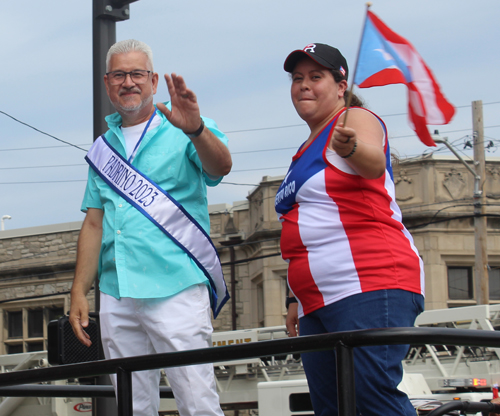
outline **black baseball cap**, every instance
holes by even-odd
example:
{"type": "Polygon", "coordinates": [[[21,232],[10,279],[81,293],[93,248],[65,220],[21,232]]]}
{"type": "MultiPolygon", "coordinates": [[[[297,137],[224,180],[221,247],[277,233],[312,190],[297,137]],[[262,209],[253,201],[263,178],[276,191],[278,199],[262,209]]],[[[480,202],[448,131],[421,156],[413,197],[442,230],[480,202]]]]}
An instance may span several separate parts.
{"type": "Polygon", "coordinates": [[[301,50],[296,50],[290,53],[286,59],[284,65],[284,70],[291,73],[299,60],[305,56],[306,56],[312,59],[320,65],[325,67],[325,68],[337,70],[344,74],[346,81],[348,77],[348,68],[347,61],[338,49],[328,45],[320,43],[313,43],[309,44],[301,50]]]}

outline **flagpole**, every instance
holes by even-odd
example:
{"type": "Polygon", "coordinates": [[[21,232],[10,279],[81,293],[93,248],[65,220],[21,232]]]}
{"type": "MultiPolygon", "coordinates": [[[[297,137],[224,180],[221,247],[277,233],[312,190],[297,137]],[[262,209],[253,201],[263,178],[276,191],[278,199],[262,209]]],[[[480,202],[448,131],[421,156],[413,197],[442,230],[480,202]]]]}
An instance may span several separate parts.
{"type": "Polygon", "coordinates": [[[354,84],[360,53],[361,45],[363,40],[366,27],[367,15],[368,11],[372,4],[371,2],[366,2],[366,10],[361,37],[359,43],[356,59],[356,63],[354,69],[351,86],[349,91],[349,95],[346,104],[346,109],[343,123],[345,127],[346,126],[348,114],[348,111],[350,107],[352,99],[354,84]]]}

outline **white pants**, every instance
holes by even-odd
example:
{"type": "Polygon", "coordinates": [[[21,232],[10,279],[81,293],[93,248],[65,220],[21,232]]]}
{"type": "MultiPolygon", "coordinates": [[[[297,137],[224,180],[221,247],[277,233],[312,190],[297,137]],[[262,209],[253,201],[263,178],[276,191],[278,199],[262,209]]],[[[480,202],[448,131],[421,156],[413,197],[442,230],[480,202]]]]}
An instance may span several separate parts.
{"type": "MultiPolygon", "coordinates": [[[[100,319],[101,336],[105,357],[109,359],[210,347],[212,330],[208,290],[205,285],[195,285],[169,298],[153,299],[143,299],[123,298],[119,300],[101,292],[100,319]]],[[[164,369],[173,391],[180,416],[223,416],[216,390],[213,364],[206,364],[164,369]]],[[[159,393],[160,369],[132,373],[133,404],[134,416],[157,416],[159,407],[159,393]]],[[[116,392],[116,376],[111,376],[112,381],[116,392]]]]}

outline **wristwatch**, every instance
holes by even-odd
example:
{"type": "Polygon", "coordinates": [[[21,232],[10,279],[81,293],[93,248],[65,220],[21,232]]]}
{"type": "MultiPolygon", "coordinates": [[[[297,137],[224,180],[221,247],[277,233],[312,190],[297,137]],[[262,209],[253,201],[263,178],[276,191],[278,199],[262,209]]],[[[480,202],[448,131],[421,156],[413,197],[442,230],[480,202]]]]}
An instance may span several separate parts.
{"type": "Polygon", "coordinates": [[[193,139],[199,136],[203,132],[205,125],[203,119],[201,119],[201,123],[200,126],[195,132],[189,133],[183,132],[191,139],[193,139]]]}

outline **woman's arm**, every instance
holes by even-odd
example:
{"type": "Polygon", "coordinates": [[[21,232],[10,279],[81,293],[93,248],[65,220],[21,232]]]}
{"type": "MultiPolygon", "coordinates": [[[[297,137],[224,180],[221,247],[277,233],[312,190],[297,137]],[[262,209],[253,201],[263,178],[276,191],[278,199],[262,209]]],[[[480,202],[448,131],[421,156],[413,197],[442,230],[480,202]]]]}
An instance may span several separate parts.
{"type": "Polygon", "coordinates": [[[350,109],[346,127],[343,122],[346,115],[341,116],[333,132],[329,147],[346,160],[346,161],[361,177],[368,179],[374,179],[378,178],[384,174],[386,166],[386,160],[383,143],[384,133],[383,129],[379,121],[374,115],[367,111],[359,109],[350,109]]]}

